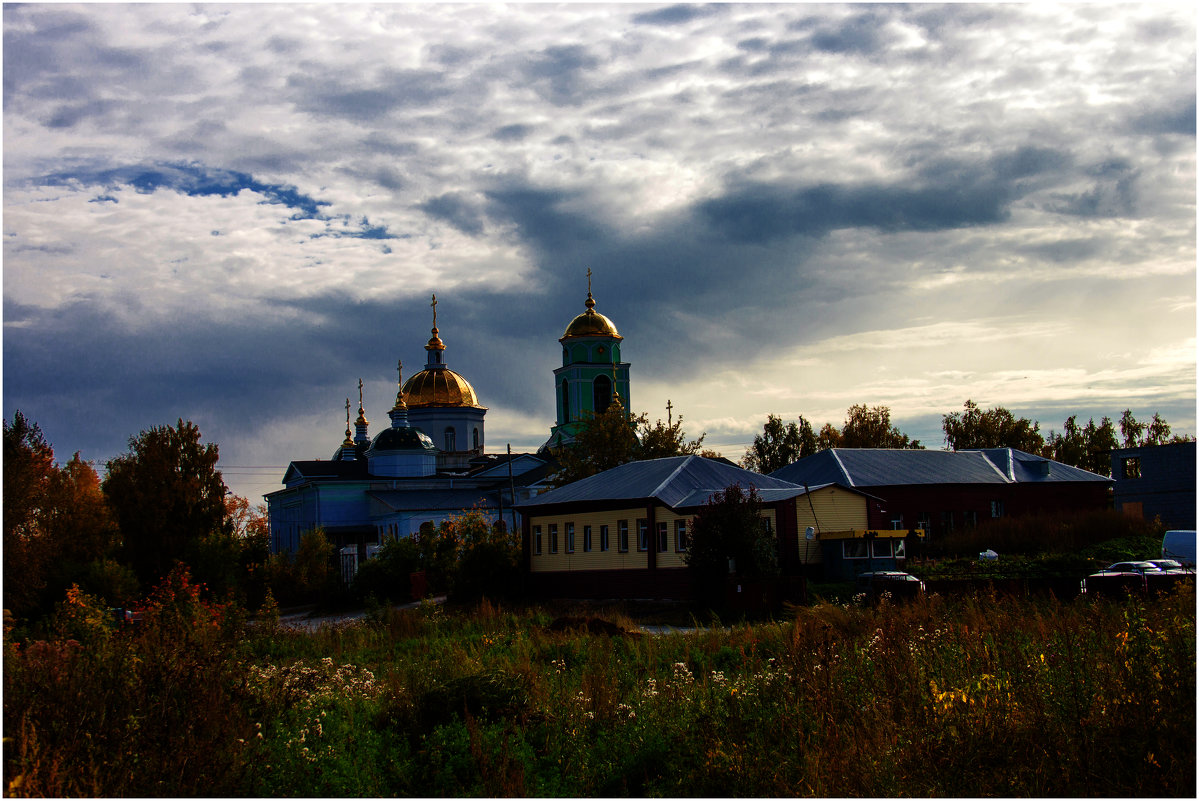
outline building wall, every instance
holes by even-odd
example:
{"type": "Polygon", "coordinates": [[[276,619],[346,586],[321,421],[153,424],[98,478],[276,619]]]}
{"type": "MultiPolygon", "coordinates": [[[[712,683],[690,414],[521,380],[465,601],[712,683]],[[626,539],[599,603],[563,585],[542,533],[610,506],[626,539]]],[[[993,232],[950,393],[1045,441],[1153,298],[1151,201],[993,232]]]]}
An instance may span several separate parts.
{"type": "Polygon", "coordinates": [[[1111,455],[1115,508],[1127,514],[1150,520],[1158,517],[1168,529],[1194,529],[1196,525],[1196,443],[1191,442],[1115,450],[1111,455]]]}
{"type": "Polygon", "coordinates": [[[649,552],[637,549],[637,522],[648,518],[646,506],[636,506],[611,510],[543,515],[531,515],[528,522],[530,529],[530,572],[643,569],[649,567],[649,552]],[[619,524],[622,519],[628,523],[628,552],[619,551],[619,524]],[[605,525],[609,527],[609,550],[600,551],[600,528],[605,525]],[[567,551],[567,524],[574,524],[575,547],[573,553],[567,551]],[[584,526],[590,526],[592,530],[592,548],[590,552],[584,551],[584,526]],[[558,547],[557,553],[551,553],[550,525],[557,525],[558,547]],[[539,527],[543,546],[539,555],[536,549],[536,533],[539,527]]]}
{"type": "Polygon", "coordinates": [[[795,499],[795,507],[799,560],[802,565],[819,564],[822,559],[819,537],[809,542],[805,537],[806,529],[811,525],[818,533],[869,529],[868,502],[864,496],[838,487],[826,487],[808,493],[795,499]]]}

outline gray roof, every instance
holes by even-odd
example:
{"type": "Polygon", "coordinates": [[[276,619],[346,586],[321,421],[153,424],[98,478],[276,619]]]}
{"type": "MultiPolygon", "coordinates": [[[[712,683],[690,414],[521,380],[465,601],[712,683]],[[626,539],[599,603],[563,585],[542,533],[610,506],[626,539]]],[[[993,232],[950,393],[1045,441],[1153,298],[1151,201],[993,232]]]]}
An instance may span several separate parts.
{"type": "Polygon", "coordinates": [[[993,484],[1112,481],[1111,479],[1074,467],[1012,448],[956,451],[877,449],[849,449],[835,448],[821,451],[771,473],[772,477],[800,484],[838,483],[853,487],[947,484],[993,484]]]}
{"type": "Polygon", "coordinates": [[[368,491],[367,496],[382,503],[393,511],[416,511],[435,510],[468,511],[476,505],[494,509],[498,504],[498,494],[496,490],[474,489],[420,491],[408,490],[382,490],[368,491]]]}
{"type": "Polygon", "coordinates": [[[518,508],[577,502],[655,499],[672,508],[688,505],[702,505],[711,493],[735,484],[748,488],[753,485],[761,494],[769,490],[804,491],[800,487],[778,478],[773,478],[719,461],[693,455],[632,462],[619,466],[539,495],[520,504],[518,508]],[[703,499],[691,504],[697,495],[703,495],[703,499]]]}

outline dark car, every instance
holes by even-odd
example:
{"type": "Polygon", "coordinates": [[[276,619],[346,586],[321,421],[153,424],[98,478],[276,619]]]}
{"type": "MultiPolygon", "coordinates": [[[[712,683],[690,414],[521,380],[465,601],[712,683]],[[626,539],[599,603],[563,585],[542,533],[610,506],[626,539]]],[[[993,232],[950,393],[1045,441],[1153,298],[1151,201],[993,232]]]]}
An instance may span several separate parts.
{"type": "Polygon", "coordinates": [[[904,572],[896,571],[873,571],[859,574],[856,580],[857,591],[865,594],[872,600],[880,597],[885,593],[889,593],[892,598],[899,599],[915,598],[925,591],[925,583],[916,577],[904,572]]]}

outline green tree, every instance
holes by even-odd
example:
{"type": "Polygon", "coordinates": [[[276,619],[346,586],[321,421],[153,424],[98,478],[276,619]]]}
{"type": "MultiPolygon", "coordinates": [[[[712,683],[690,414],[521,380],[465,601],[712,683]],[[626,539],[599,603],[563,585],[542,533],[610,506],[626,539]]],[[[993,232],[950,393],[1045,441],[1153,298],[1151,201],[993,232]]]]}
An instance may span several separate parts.
{"type": "Polygon", "coordinates": [[[686,435],[682,428],[683,416],[679,415],[676,420],[668,412],[668,419],[665,423],[659,418],[653,426],[649,425],[647,418],[643,413],[638,420],[639,432],[638,459],[652,459],[694,454],[700,451],[706,434],[701,434],[697,440],[687,440],[686,435]]]}
{"type": "Polygon", "coordinates": [[[116,517],[122,535],[124,561],[131,565],[144,585],[154,585],[169,572],[175,562],[187,558],[191,547],[214,535],[228,535],[232,533],[225,506],[226,487],[216,466],[219,456],[216,444],[201,445],[201,432],[194,424],[180,419],[176,426],[153,427],[129,439],[129,452],[109,461],[102,487],[116,517]]]}
{"type": "Polygon", "coordinates": [[[4,606],[20,618],[35,612],[46,583],[46,568],[50,560],[52,545],[42,527],[42,505],[48,491],[54,469],[53,451],[36,423],[31,423],[18,409],[11,424],[5,419],[3,425],[3,490],[4,606]]]}
{"type": "Polygon", "coordinates": [[[714,494],[697,513],[692,522],[688,550],[683,559],[694,573],[700,595],[710,602],[718,600],[723,591],[726,576],[731,572],[750,580],[768,579],[780,574],[776,540],[766,525],[761,499],[754,487],[744,489],[737,483],[714,494]]]}
{"type": "Polygon", "coordinates": [[[867,407],[863,404],[850,406],[845,423],[841,430],[841,440],[840,447],[855,448],[923,449],[918,440],[912,439],[890,423],[890,408],[885,406],[867,407]]]}
{"type": "Polygon", "coordinates": [[[1143,444],[1145,431],[1147,427],[1146,424],[1138,422],[1132,413],[1130,409],[1125,409],[1119,423],[1121,434],[1123,440],[1122,444],[1124,448],[1130,448],[1137,447],[1143,444]]]}
{"type": "Polygon", "coordinates": [[[1025,418],[1018,418],[1002,406],[983,411],[971,399],[964,403],[964,410],[943,416],[942,426],[948,446],[955,451],[973,449],[1010,447],[1034,454],[1040,454],[1044,446],[1044,439],[1039,431],[1039,423],[1025,418]]]}
{"type": "Polygon", "coordinates": [[[1052,431],[1046,439],[1045,450],[1050,457],[1057,461],[1102,475],[1110,475],[1110,452],[1118,446],[1114,425],[1110,418],[1104,417],[1097,426],[1092,417],[1085,426],[1080,427],[1077,422],[1077,415],[1072,415],[1064,422],[1062,435],[1052,431]]]}
{"type": "Polygon", "coordinates": [[[811,425],[806,419],[800,416],[797,422],[783,423],[781,418],[773,414],[769,414],[761,435],[756,435],[740,464],[746,469],[765,474],[773,472],[815,452],[817,446],[811,425]]]}
{"type": "Polygon", "coordinates": [[[585,412],[572,442],[552,451],[560,466],[553,480],[558,487],[632,461],[698,453],[705,435],[701,435],[697,440],[688,441],[682,429],[682,417],[664,423],[659,419],[656,424],[650,425],[646,414],[630,415],[619,402],[613,402],[600,414],[585,412]]]}

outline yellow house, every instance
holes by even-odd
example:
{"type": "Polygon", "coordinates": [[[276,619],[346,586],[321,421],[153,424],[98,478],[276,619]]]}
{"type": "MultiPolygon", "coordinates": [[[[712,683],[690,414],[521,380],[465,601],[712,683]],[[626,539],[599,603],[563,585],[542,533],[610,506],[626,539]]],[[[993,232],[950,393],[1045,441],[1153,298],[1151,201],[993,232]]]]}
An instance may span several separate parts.
{"type": "Polygon", "coordinates": [[[688,598],[694,594],[685,559],[692,520],[713,494],[735,484],[756,490],[763,503],[763,516],[778,539],[780,562],[784,579],[796,591],[806,566],[821,563],[820,539],[839,533],[867,530],[869,496],[839,485],[806,488],[740,468],[726,462],[692,455],[629,463],[531,498],[518,506],[523,522],[524,554],[534,593],[547,597],[688,598]],[[812,540],[804,538],[809,525],[813,528],[812,540]]]}

